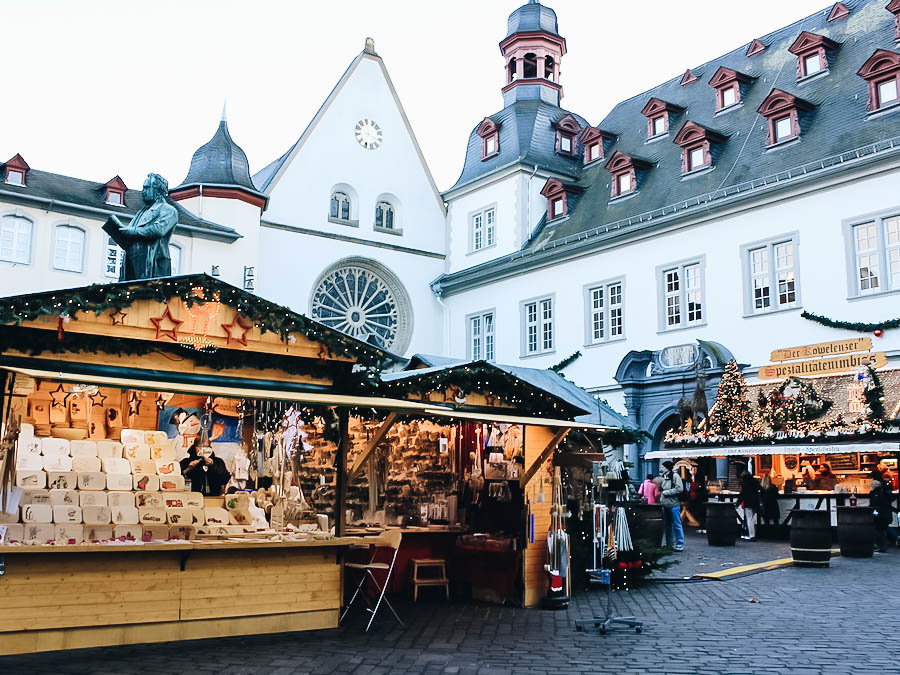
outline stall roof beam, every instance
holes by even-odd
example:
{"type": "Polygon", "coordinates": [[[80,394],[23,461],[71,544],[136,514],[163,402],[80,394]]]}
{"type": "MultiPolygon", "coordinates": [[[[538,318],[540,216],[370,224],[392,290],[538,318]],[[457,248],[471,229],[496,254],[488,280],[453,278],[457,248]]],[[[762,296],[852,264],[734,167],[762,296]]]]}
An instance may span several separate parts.
{"type": "Polygon", "coordinates": [[[424,412],[428,415],[451,418],[473,420],[483,422],[491,422],[524,425],[532,425],[573,429],[582,429],[600,431],[610,431],[618,428],[581,422],[537,417],[533,417],[499,414],[488,412],[476,412],[460,411],[447,408],[439,408],[431,404],[424,412]]]}
{"type": "Polygon", "coordinates": [[[840,454],[858,452],[900,452],[900,442],[870,442],[859,441],[843,444],[833,444],[773,445],[719,446],[669,449],[647,452],[643,459],[660,459],[767,455],[840,454]]]}
{"type": "Polygon", "coordinates": [[[543,463],[549,458],[558,446],[565,438],[571,429],[569,428],[557,429],[553,438],[544,449],[538,457],[525,472],[520,479],[520,485],[524,488],[540,468],[543,463]]]}
{"type": "Polygon", "coordinates": [[[346,484],[350,485],[365,463],[370,457],[375,448],[380,444],[396,421],[399,415],[398,411],[391,411],[379,427],[373,437],[369,440],[365,449],[357,457],[347,474],[346,484]]]}

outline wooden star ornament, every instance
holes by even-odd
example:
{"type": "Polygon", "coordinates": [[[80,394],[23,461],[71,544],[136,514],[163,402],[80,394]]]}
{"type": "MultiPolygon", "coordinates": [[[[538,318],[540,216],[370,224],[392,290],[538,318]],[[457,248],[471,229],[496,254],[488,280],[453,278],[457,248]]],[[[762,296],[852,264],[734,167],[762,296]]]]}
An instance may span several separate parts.
{"type": "Polygon", "coordinates": [[[127,316],[127,313],[123,312],[119,308],[110,313],[112,325],[124,325],[124,321],[127,316]]]}
{"type": "Polygon", "coordinates": [[[233,342],[239,343],[245,347],[248,343],[247,336],[249,332],[253,327],[253,323],[248,319],[243,318],[239,314],[235,314],[233,321],[226,324],[224,323],[220,325],[226,332],[226,344],[229,345],[233,342]]]}
{"type": "Polygon", "coordinates": [[[165,310],[160,317],[150,318],[151,323],[153,323],[156,329],[156,339],[164,338],[168,338],[175,342],[178,342],[178,331],[180,326],[185,321],[176,319],[172,314],[170,308],[167,304],[165,310]],[[172,327],[166,328],[162,327],[167,323],[172,327]]]}
{"type": "Polygon", "coordinates": [[[107,396],[98,391],[98,392],[88,395],[91,402],[91,407],[103,407],[104,404],[107,398],[107,396]]]}
{"type": "Polygon", "coordinates": [[[71,393],[65,391],[63,384],[61,382],[57,389],[50,392],[51,400],[51,406],[58,408],[65,408],[68,400],[71,395],[71,393]]]}

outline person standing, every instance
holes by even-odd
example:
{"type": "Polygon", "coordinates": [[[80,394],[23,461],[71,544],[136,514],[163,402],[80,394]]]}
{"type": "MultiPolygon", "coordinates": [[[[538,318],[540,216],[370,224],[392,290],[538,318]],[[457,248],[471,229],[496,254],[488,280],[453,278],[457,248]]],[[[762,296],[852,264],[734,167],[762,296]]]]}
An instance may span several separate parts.
{"type": "Polygon", "coordinates": [[[638,490],[638,494],[642,496],[646,501],[646,503],[652,505],[657,504],[659,496],[659,489],[657,485],[654,481],[654,476],[648,473],[647,477],[638,490]]]}
{"type": "Polygon", "coordinates": [[[680,552],[684,550],[684,532],[680,514],[681,506],[680,499],[684,489],[682,478],[673,470],[674,464],[670,461],[664,461],[663,466],[660,504],[663,508],[663,514],[666,530],[666,544],[673,547],[674,552],[680,552]]]}
{"type": "Polygon", "coordinates": [[[742,513],[745,519],[748,531],[748,535],[742,535],[742,538],[751,541],[756,539],[756,528],[757,514],[760,509],[760,484],[752,474],[748,471],[744,471],[741,477],[741,484],[739,497],[742,509],[742,513]]]}
{"type": "Polygon", "coordinates": [[[873,470],[871,474],[872,479],[870,485],[869,504],[873,509],[873,515],[875,527],[876,552],[883,553],[888,551],[888,530],[892,517],[892,506],[893,496],[889,485],[879,471],[873,470]]]}
{"type": "Polygon", "coordinates": [[[706,503],[709,495],[706,475],[695,470],[689,493],[689,510],[698,523],[698,527],[697,534],[706,534],[706,503]]]}
{"type": "Polygon", "coordinates": [[[761,485],[761,501],[763,522],[767,525],[778,525],[780,517],[780,508],[778,502],[778,487],[772,482],[769,474],[766,474],[763,478],[761,485]]]}
{"type": "Polygon", "coordinates": [[[223,460],[215,455],[210,447],[200,447],[200,438],[197,438],[188,450],[188,456],[180,461],[182,473],[186,480],[191,480],[191,491],[199,492],[207,496],[221,496],[224,485],[230,480],[230,474],[223,460]]]}

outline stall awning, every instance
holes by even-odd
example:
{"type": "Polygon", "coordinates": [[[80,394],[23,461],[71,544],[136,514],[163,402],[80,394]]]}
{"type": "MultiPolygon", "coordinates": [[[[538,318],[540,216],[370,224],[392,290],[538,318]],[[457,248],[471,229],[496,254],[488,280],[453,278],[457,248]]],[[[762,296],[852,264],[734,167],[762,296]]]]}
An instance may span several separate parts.
{"type": "Polygon", "coordinates": [[[839,454],[857,452],[900,452],[900,442],[879,442],[873,443],[861,442],[859,443],[837,444],[767,445],[728,446],[721,446],[669,449],[647,452],[643,459],[664,459],[739,456],[766,455],[839,454]]]}
{"type": "Polygon", "coordinates": [[[533,425],[562,428],[594,430],[595,431],[610,431],[618,428],[581,422],[537,417],[530,417],[499,414],[491,412],[473,412],[434,407],[433,405],[424,411],[424,414],[450,418],[474,420],[484,422],[492,422],[504,424],[533,425]]]}
{"type": "Polygon", "coordinates": [[[208,382],[184,382],[163,378],[155,379],[120,377],[86,372],[82,373],[2,366],[4,370],[38,379],[45,379],[71,383],[154,391],[217,396],[228,398],[250,398],[264,400],[290,401],[300,403],[374,408],[422,413],[434,408],[434,404],[425,404],[420,402],[374,397],[345,395],[280,388],[270,383],[255,386],[251,380],[244,380],[240,386],[218,385],[208,382]]]}

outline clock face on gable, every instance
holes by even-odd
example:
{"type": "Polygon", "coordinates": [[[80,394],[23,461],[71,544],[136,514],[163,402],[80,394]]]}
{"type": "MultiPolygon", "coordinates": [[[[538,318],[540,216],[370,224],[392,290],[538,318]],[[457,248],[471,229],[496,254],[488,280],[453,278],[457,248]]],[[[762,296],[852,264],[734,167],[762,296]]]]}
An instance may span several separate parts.
{"type": "Polygon", "coordinates": [[[383,134],[381,129],[375,121],[368,119],[362,119],[356,125],[355,130],[355,134],[357,141],[363,148],[371,150],[379,148],[383,141],[383,134]]]}

